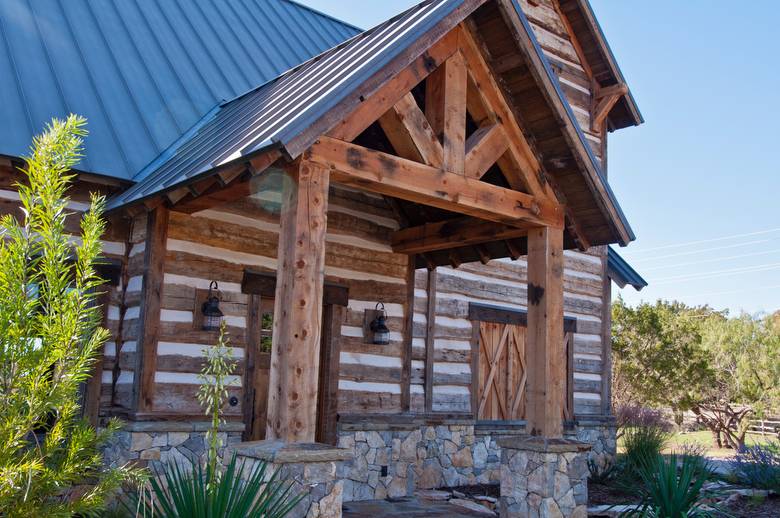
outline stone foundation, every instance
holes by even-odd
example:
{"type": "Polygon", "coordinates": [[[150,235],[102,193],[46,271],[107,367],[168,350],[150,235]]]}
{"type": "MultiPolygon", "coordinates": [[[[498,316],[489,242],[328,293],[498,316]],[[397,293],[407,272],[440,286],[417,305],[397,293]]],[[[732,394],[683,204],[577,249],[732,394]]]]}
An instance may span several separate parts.
{"type": "Polygon", "coordinates": [[[231,449],[236,452],[239,462],[245,461],[243,474],[249,473],[257,462],[267,462],[267,477],[270,478],[275,471],[279,471],[278,480],[293,481],[292,496],[303,493],[306,495],[288,516],[292,518],[338,518],[342,516],[344,462],[353,459],[352,451],[315,443],[297,443],[289,444],[282,441],[257,441],[238,444],[231,449]]]}
{"type": "MultiPolygon", "coordinates": [[[[141,466],[148,466],[154,469],[165,463],[176,462],[180,463],[192,458],[204,458],[207,448],[205,436],[210,426],[209,422],[150,421],[146,422],[127,422],[124,428],[114,435],[104,450],[105,461],[109,466],[116,467],[132,461],[141,466]]],[[[240,442],[244,427],[244,423],[228,422],[219,426],[222,443],[229,446],[240,442]]]]}
{"type": "MultiPolygon", "coordinates": [[[[348,421],[340,423],[338,446],[353,450],[354,460],[345,464],[344,502],[412,496],[417,489],[431,489],[467,485],[499,483],[501,476],[501,450],[498,439],[522,436],[525,432],[523,424],[474,424],[473,420],[445,419],[437,423],[430,419],[414,416],[395,416],[384,423],[374,416],[367,416],[361,421],[348,421]]],[[[568,430],[567,437],[593,446],[588,455],[598,463],[603,463],[615,455],[615,431],[611,419],[594,418],[586,420],[581,418],[578,427],[568,430]]]]}
{"type": "Polygon", "coordinates": [[[555,517],[570,518],[587,518],[587,455],[590,445],[566,439],[549,440],[533,437],[505,439],[499,442],[502,449],[501,463],[500,516],[504,518],[550,518],[555,517]]]}
{"type": "Polygon", "coordinates": [[[473,424],[443,424],[402,429],[355,431],[340,431],[338,446],[353,450],[355,459],[345,465],[345,501],[393,498],[412,495],[416,489],[427,489],[465,485],[498,483],[500,476],[500,461],[498,448],[493,437],[477,435],[473,424]]]}
{"type": "Polygon", "coordinates": [[[567,433],[566,438],[573,439],[591,445],[591,449],[588,453],[588,458],[599,466],[603,468],[606,464],[615,460],[617,452],[616,435],[616,429],[614,417],[607,417],[595,416],[593,417],[583,417],[579,418],[576,428],[572,433],[567,433]]]}

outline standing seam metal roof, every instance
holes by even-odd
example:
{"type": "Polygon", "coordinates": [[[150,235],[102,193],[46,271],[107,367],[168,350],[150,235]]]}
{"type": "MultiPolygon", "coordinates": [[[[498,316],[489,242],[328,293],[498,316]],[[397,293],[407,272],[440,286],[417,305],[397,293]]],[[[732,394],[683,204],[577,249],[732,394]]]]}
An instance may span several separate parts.
{"type": "Polygon", "coordinates": [[[427,0],[293,69],[261,87],[222,105],[210,120],[204,121],[191,140],[171,148],[166,154],[169,158],[161,163],[156,161],[135,177],[140,182],[111,200],[108,208],[114,208],[137,201],[181,183],[190,181],[202,174],[247,155],[275,145],[283,145],[337,104],[355,88],[403,51],[410,43],[416,40],[463,3],[463,0],[427,0]]]}
{"type": "Polygon", "coordinates": [[[644,278],[630,266],[630,264],[611,247],[608,247],[608,276],[622,288],[629,284],[639,291],[648,285],[644,278]]]}
{"type": "Polygon", "coordinates": [[[288,0],[73,0],[1,0],[0,5],[0,135],[0,155],[25,156],[33,135],[39,133],[51,118],[77,113],[87,118],[90,135],[86,140],[82,170],[128,180],[136,179],[145,166],[179,140],[223,100],[233,98],[359,33],[360,29],[288,0]]]}

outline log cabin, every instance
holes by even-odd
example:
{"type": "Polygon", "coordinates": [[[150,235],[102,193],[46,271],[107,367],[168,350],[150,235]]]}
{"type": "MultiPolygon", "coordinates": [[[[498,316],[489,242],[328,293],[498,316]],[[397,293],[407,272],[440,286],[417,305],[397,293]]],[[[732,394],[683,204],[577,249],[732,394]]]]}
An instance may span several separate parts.
{"type": "Polygon", "coordinates": [[[628,245],[635,237],[607,181],[607,134],[644,122],[587,0],[427,0],[366,31],[288,0],[161,2],[12,0],[0,3],[0,114],[0,196],[3,213],[19,211],[15,189],[29,142],[53,116],[85,115],[90,133],[71,195],[74,225],[95,190],[109,197],[104,251],[107,291],[101,300],[111,337],[84,392],[84,413],[96,424],[112,416],[126,420],[126,428],[105,452],[109,462],[164,462],[203,452],[204,419],[196,395],[204,349],[218,338],[206,309],[213,298],[227,326],[237,367],[232,380],[224,430],[230,445],[266,439],[337,445],[354,451],[343,484],[344,501],[401,496],[419,489],[499,481],[500,438],[524,434],[550,439],[575,438],[591,446],[590,456],[601,462],[616,451],[610,403],[610,282],[642,288],[644,281],[609,245],[628,245]]]}

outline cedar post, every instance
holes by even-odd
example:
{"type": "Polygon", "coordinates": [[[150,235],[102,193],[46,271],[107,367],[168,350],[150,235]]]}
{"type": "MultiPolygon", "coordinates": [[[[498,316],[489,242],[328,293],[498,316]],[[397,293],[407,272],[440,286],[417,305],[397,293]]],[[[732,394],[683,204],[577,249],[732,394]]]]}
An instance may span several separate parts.
{"type": "Polygon", "coordinates": [[[325,246],[327,216],[329,173],[325,167],[307,161],[293,163],[289,170],[293,185],[283,196],[278,248],[276,289],[268,402],[266,439],[282,439],[288,442],[314,442],[316,430],[321,332],[322,324],[325,246]]]}
{"type": "Polygon", "coordinates": [[[527,429],[531,435],[538,435],[549,438],[562,438],[562,404],[564,400],[566,362],[563,339],[563,230],[549,227],[540,227],[528,232],[528,342],[526,351],[528,371],[527,402],[527,429]]]}
{"type": "Polygon", "coordinates": [[[163,289],[164,267],[166,251],[169,216],[169,210],[161,206],[148,213],[147,220],[143,283],[140,310],[140,324],[138,332],[134,378],[134,407],[137,414],[150,411],[153,405],[153,394],[156,370],[161,304],[163,289]]]}

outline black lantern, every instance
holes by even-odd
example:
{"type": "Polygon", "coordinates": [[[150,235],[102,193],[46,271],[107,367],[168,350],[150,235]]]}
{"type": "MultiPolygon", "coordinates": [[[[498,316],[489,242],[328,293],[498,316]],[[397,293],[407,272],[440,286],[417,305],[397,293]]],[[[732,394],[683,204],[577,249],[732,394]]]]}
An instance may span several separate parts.
{"type": "Polygon", "coordinates": [[[211,281],[209,288],[207,300],[202,304],[203,322],[202,329],[205,331],[214,331],[219,330],[222,320],[223,314],[219,307],[218,286],[217,281],[211,281]]]}
{"type": "Polygon", "coordinates": [[[386,324],[386,318],[384,305],[381,303],[377,303],[376,310],[377,315],[370,324],[370,328],[373,333],[373,344],[381,345],[385,345],[389,344],[389,330],[386,324]]]}

